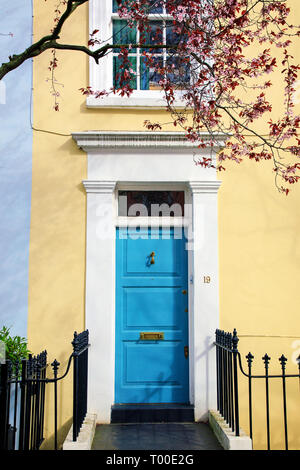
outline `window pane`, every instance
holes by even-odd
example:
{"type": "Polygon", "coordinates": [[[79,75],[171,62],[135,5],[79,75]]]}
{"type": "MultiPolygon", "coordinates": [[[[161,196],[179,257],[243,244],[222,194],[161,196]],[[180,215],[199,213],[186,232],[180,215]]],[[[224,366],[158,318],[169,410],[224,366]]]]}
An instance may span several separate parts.
{"type": "Polygon", "coordinates": [[[185,86],[190,83],[190,65],[188,60],[184,58],[180,57],[176,55],[167,56],[167,68],[168,70],[167,75],[170,81],[175,85],[179,86],[180,88],[185,86]]]}
{"type": "MultiPolygon", "coordinates": [[[[163,39],[163,22],[161,21],[150,21],[147,26],[147,30],[142,32],[141,33],[141,43],[145,44],[158,45],[163,44],[164,40],[163,39]]],[[[151,53],[153,54],[162,53],[162,48],[147,48],[146,51],[151,53]]]]}
{"type": "Polygon", "coordinates": [[[118,191],[118,198],[119,202],[118,207],[118,216],[163,216],[167,217],[172,216],[184,216],[184,191],[118,191]]]}
{"type": "MultiPolygon", "coordinates": [[[[113,83],[114,87],[119,88],[120,86],[121,76],[123,71],[122,69],[123,63],[122,59],[117,58],[119,57],[114,56],[113,59],[113,83]]],[[[131,79],[129,82],[123,81],[123,84],[129,84],[132,89],[136,89],[137,80],[136,77],[136,57],[128,57],[130,64],[128,65],[129,71],[131,74],[131,79]],[[133,73],[134,71],[135,75],[133,73]]]]}
{"type": "Polygon", "coordinates": [[[113,0],[112,2],[113,6],[113,10],[111,11],[116,12],[118,11],[118,9],[119,6],[117,0],[113,0]]]}
{"type": "MultiPolygon", "coordinates": [[[[163,13],[163,8],[160,0],[149,0],[144,6],[145,11],[149,14],[159,13],[163,13]]],[[[117,1],[118,0],[112,0],[113,9],[112,11],[117,13],[119,5],[117,1]]]]}
{"type": "MultiPolygon", "coordinates": [[[[159,0],[148,0],[148,1],[144,6],[145,12],[148,13],[154,14],[155,13],[163,13],[163,11],[162,2],[159,0]]],[[[113,10],[111,10],[115,13],[118,11],[119,5],[117,1],[118,0],[112,0],[113,10]]]]}
{"type": "Polygon", "coordinates": [[[172,14],[172,12],[175,8],[175,11],[178,7],[179,5],[180,9],[182,5],[182,1],[180,0],[171,0],[165,5],[166,7],[166,13],[168,14],[172,14]]]}
{"type": "Polygon", "coordinates": [[[163,66],[163,57],[152,57],[150,60],[144,57],[141,57],[140,72],[140,90],[157,90],[161,88],[159,82],[162,77],[157,69],[163,66]]]}
{"type": "Polygon", "coordinates": [[[148,13],[154,14],[155,13],[163,13],[163,8],[160,1],[158,0],[151,0],[149,1],[148,2],[148,13]]]}
{"type": "MultiPolygon", "coordinates": [[[[113,44],[134,44],[137,42],[136,39],[136,29],[134,28],[130,28],[128,25],[126,20],[114,20],[113,23],[113,44]]],[[[117,48],[113,50],[118,53],[121,49],[117,48]]],[[[136,49],[131,49],[130,53],[131,52],[136,52],[136,49]]]]}
{"type": "MultiPolygon", "coordinates": [[[[187,40],[187,36],[185,32],[183,31],[178,30],[178,27],[174,26],[173,22],[172,21],[168,21],[167,23],[166,21],[166,44],[169,45],[177,45],[181,42],[183,42],[187,40]]],[[[176,48],[172,49],[169,49],[169,51],[174,52],[176,51],[176,48]]]]}

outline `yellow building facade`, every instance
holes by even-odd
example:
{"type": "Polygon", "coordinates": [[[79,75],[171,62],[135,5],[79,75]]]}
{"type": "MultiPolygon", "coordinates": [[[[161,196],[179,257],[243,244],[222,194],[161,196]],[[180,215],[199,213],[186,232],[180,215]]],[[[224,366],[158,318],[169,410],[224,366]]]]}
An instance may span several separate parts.
{"type": "MultiPolygon", "coordinates": [[[[166,111],[154,103],[143,105],[143,96],[136,97],[136,102],[96,104],[81,94],[79,89],[97,82],[97,71],[108,66],[103,61],[96,70],[84,54],[66,51],[57,52],[58,66],[55,71],[56,87],[59,91],[60,112],[53,111],[49,65],[52,56],[50,50],[33,60],[33,127],[32,198],[30,236],[28,340],[31,351],[47,349],[49,357],[58,359],[63,370],[70,353],[70,343],[73,331],[88,328],[91,336],[89,382],[89,406],[98,416],[98,422],[109,422],[115,392],[115,240],[96,235],[102,220],[113,230],[122,222],[117,214],[118,191],[140,190],[185,191],[186,202],[191,202],[191,216],[195,239],[200,243],[189,255],[189,402],[195,405],[195,420],[207,419],[207,410],[215,407],[213,339],[215,327],[230,331],[236,328],[240,339],[239,348],[244,357],[250,350],[257,360],[257,369],[262,371],[261,358],[267,351],[274,371],[279,367],[278,358],[283,353],[288,358],[287,370],[296,373],[295,357],[300,351],[300,319],[299,315],[300,249],[300,189],[296,185],[287,197],[277,192],[270,163],[244,162],[240,165],[226,164],[226,171],[218,174],[195,166],[193,159],[194,149],[186,145],[170,123],[159,136],[155,133],[148,137],[143,124],[145,119],[169,121],[166,111]],[[101,205],[107,207],[108,213],[96,212],[101,205]],[[205,277],[210,277],[210,283],[203,282],[205,277]]],[[[99,5],[94,1],[77,9],[62,32],[61,42],[86,44],[89,32],[97,21],[99,5]]],[[[34,41],[52,29],[55,0],[46,2],[34,1],[34,41]]],[[[261,404],[265,399],[263,386],[258,385],[254,406],[255,449],[265,448],[265,410],[261,404]]],[[[276,384],[272,394],[272,448],[283,448],[280,384],[276,384]]],[[[300,449],[296,418],[299,413],[299,385],[292,384],[288,408],[290,449],[300,449]]],[[[59,385],[59,428],[68,422],[72,414],[72,379],[59,385]]],[[[49,391],[47,406],[47,438],[52,434],[52,397],[49,391]]],[[[241,426],[248,431],[247,400],[241,403],[241,426]]],[[[295,25],[300,14],[299,2],[291,1],[292,12],[291,20],[295,25]]],[[[241,378],[240,388],[246,395],[247,382],[241,378]]],[[[220,149],[223,142],[220,135],[220,149]]]]}

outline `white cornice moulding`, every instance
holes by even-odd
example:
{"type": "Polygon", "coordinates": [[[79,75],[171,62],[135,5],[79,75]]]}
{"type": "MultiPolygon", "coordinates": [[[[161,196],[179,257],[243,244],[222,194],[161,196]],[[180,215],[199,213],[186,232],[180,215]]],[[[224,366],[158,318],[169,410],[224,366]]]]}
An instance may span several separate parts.
{"type": "Polygon", "coordinates": [[[92,193],[111,194],[114,190],[116,186],[116,181],[99,181],[83,180],[82,182],[84,187],[86,191],[86,193],[92,193]]]}
{"type": "MultiPolygon", "coordinates": [[[[151,149],[155,148],[168,149],[185,149],[190,148],[200,150],[196,144],[187,140],[183,132],[153,132],[149,131],[144,132],[122,131],[88,131],[84,132],[72,133],[72,137],[76,142],[79,148],[87,152],[103,149],[132,149],[147,148],[151,149]]],[[[214,145],[213,149],[216,150],[224,146],[227,137],[223,134],[214,134],[214,145]]],[[[201,138],[205,141],[210,141],[211,135],[207,133],[202,133],[201,138]]]]}
{"type": "Polygon", "coordinates": [[[221,184],[221,181],[217,180],[213,181],[190,181],[189,184],[190,189],[192,193],[193,194],[197,194],[210,193],[214,194],[217,193],[219,188],[221,184]]]}
{"type": "Polygon", "coordinates": [[[117,184],[119,190],[151,190],[155,189],[160,190],[174,190],[176,191],[188,189],[187,186],[188,183],[185,181],[171,181],[173,182],[167,181],[130,181],[120,180],[117,184]]]}

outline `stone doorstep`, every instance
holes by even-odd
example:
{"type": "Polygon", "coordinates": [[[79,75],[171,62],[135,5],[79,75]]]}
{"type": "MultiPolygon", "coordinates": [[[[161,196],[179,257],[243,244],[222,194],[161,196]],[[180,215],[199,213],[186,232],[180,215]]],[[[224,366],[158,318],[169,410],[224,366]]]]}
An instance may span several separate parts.
{"type": "MultiPolygon", "coordinates": [[[[209,410],[209,423],[211,428],[222,446],[226,450],[252,450],[252,441],[241,428],[240,431],[240,436],[236,436],[229,427],[219,412],[213,410],[209,410]]],[[[63,446],[63,450],[91,450],[96,428],[96,414],[88,413],[87,414],[82,426],[76,442],[73,441],[73,425],[70,429],[63,446]]]]}
{"type": "Polygon", "coordinates": [[[94,437],[96,426],[96,418],[97,418],[96,414],[88,413],[87,414],[84,421],[82,425],[76,442],[73,441],[73,427],[72,425],[67,436],[63,444],[63,450],[91,450],[92,445],[94,437]]]}
{"type": "Polygon", "coordinates": [[[226,450],[252,450],[252,441],[250,437],[240,428],[240,436],[236,436],[235,434],[228,425],[218,411],[209,410],[209,423],[211,428],[222,446],[226,450]]]}

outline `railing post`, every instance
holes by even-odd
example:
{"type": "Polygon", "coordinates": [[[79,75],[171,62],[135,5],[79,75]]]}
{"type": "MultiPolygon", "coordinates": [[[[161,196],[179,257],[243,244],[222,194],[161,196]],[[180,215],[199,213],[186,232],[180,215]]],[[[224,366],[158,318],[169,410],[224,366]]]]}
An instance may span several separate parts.
{"type": "Polygon", "coordinates": [[[47,351],[45,349],[41,354],[41,379],[42,381],[41,385],[40,404],[41,402],[40,411],[40,419],[39,417],[40,424],[39,445],[40,446],[43,440],[44,422],[45,397],[45,390],[46,384],[44,381],[46,378],[47,355],[47,351]]]}
{"type": "Polygon", "coordinates": [[[232,430],[233,426],[234,413],[233,408],[233,381],[232,360],[232,335],[230,332],[228,336],[229,357],[229,401],[230,419],[229,424],[232,430]]]}
{"type": "Polygon", "coordinates": [[[227,333],[224,333],[224,418],[228,425],[229,420],[228,419],[228,366],[228,352],[227,347],[228,349],[227,333]]]}
{"type": "Polygon", "coordinates": [[[237,363],[238,349],[237,347],[239,339],[238,340],[236,329],[234,329],[233,333],[232,342],[233,364],[233,370],[234,392],[234,396],[235,418],[235,435],[238,436],[240,435],[239,424],[239,407],[238,386],[238,367],[237,363]]]}
{"type": "Polygon", "coordinates": [[[56,451],[58,447],[57,440],[57,376],[58,370],[60,363],[55,359],[52,363],[51,365],[53,369],[54,379],[54,448],[56,451]]]}
{"type": "Polygon", "coordinates": [[[24,433],[23,446],[23,450],[30,450],[30,435],[31,421],[30,423],[31,418],[32,396],[32,392],[33,384],[32,380],[33,366],[33,362],[32,355],[29,353],[29,357],[25,364],[26,372],[26,377],[25,381],[26,389],[25,401],[24,416],[24,433]]]}
{"type": "Polygon", "coordinates": [[[32,397],[31,408],[30,429],[30,450],[34,450],[35,448],[35,439],[36,425],[35,421],[36,403],[36,384],[37,386],[36,379],[36,358],[35,355],[32,359],[32,372],[31,376],[32,382],[32,397]]]}
{"type": "Polygon", "coordinates": [[[40,355],[37,356],[36,367],[36,387],[35,391],[36,395],[35,406],[35,424],[34,445],[34,449],[37,450],[40,444],[40,390],[41,384],[40,380],[41,376],[41,370],[40,355]]]}
{"type": "Polygon", "coordinates": [[[25,408],[26,388],[27,366],[27,362],[24,358],[21,362],[21,376],[20,389],[21,393],[20,402],[20,412],[19,433],[19,450],[24,450],[24,443],[25,421],[25,408]]]}
{"type": "Polygon", "coordinates": [[[220,339],[219,337],[220,343],[220,349],[219,347],[220,355],[220,412],[223,417],[224,415],[224,362],[223,343],[223,336],[224,332],[220,330],[220,339]]]}
{"type": "Polygon", "coordinates": [[[13,428],[13,434],[12,449],[15,450],[16,437],[17,427],[17,423],[18,403],[18,397],[19,379],[19,375],[20,365],[18,361],[15,364],[15,385],[14,404],[14,414],[13,425],[12,430],[13,428]]]}
{"type": "Polygon", "coordinates": [[[8,377],[8,363],[3,363],[5,364],[0,364],[0,370],[1,374],[0,381],[0,450],[7,450],[7,446],[8,432],[7,434],[8,426],[7,420],[8,416],[8,393],[7,389],[8,383],[7,385],[8,377]]]}
{"type": "Polygon", "coordinates": [[[73,441],[76,441],[79,432],[87,411],[87,395],[88,351],[88,342],[89,334],[87,329],[81,333],[74,332],[74,338],[72,342],[73,348],[73,441]]]}
{"type": "Polygon", "coordinates": [[[78,355],[77,348],[78,350],[77,337],[77,333],[75,330],[74,335],[74,339],[72,343],[73,347],[73,441],[75,442],[77,438],[78,428],[78,373],[78,355]]]}
{"type": "Polygon", "coordinates": [[[270,427],[269,408],[269,381],[268,372],[269,362],[271,358],[266,354],[262,358],[265,364],[265,374],[266,394],[266,407],[267,427],[267,449],[270,450],[270,427]]]}
{"type": "Polygon", "coordinates": [[[215,333],[216,347],[216,365],[217,383],[217,410],[220,411],[220,370],[219,351],[219,330],[217,329],[215,333]]]}
{"type": "Polygon", "coordinates": [[[285,449],[288,450],[288,440],[287,421],[287,415],[286,396],[286,385],[285,370],[287,359],[283,354],[282,354],[279,360],[281,364],[282,370],[282,375],[283,395],[283,399],[284,419],[284,423],[285,443],[285,449]]]}
{"type": "Polygon", "coordinates": [[[250,351],[246,357],[248,365],[248,383],[249,403],[249,428],[250,438],[253,439],[253,432],[252,413],[252,364],[254,357],[251,353],[250,351]]]}

